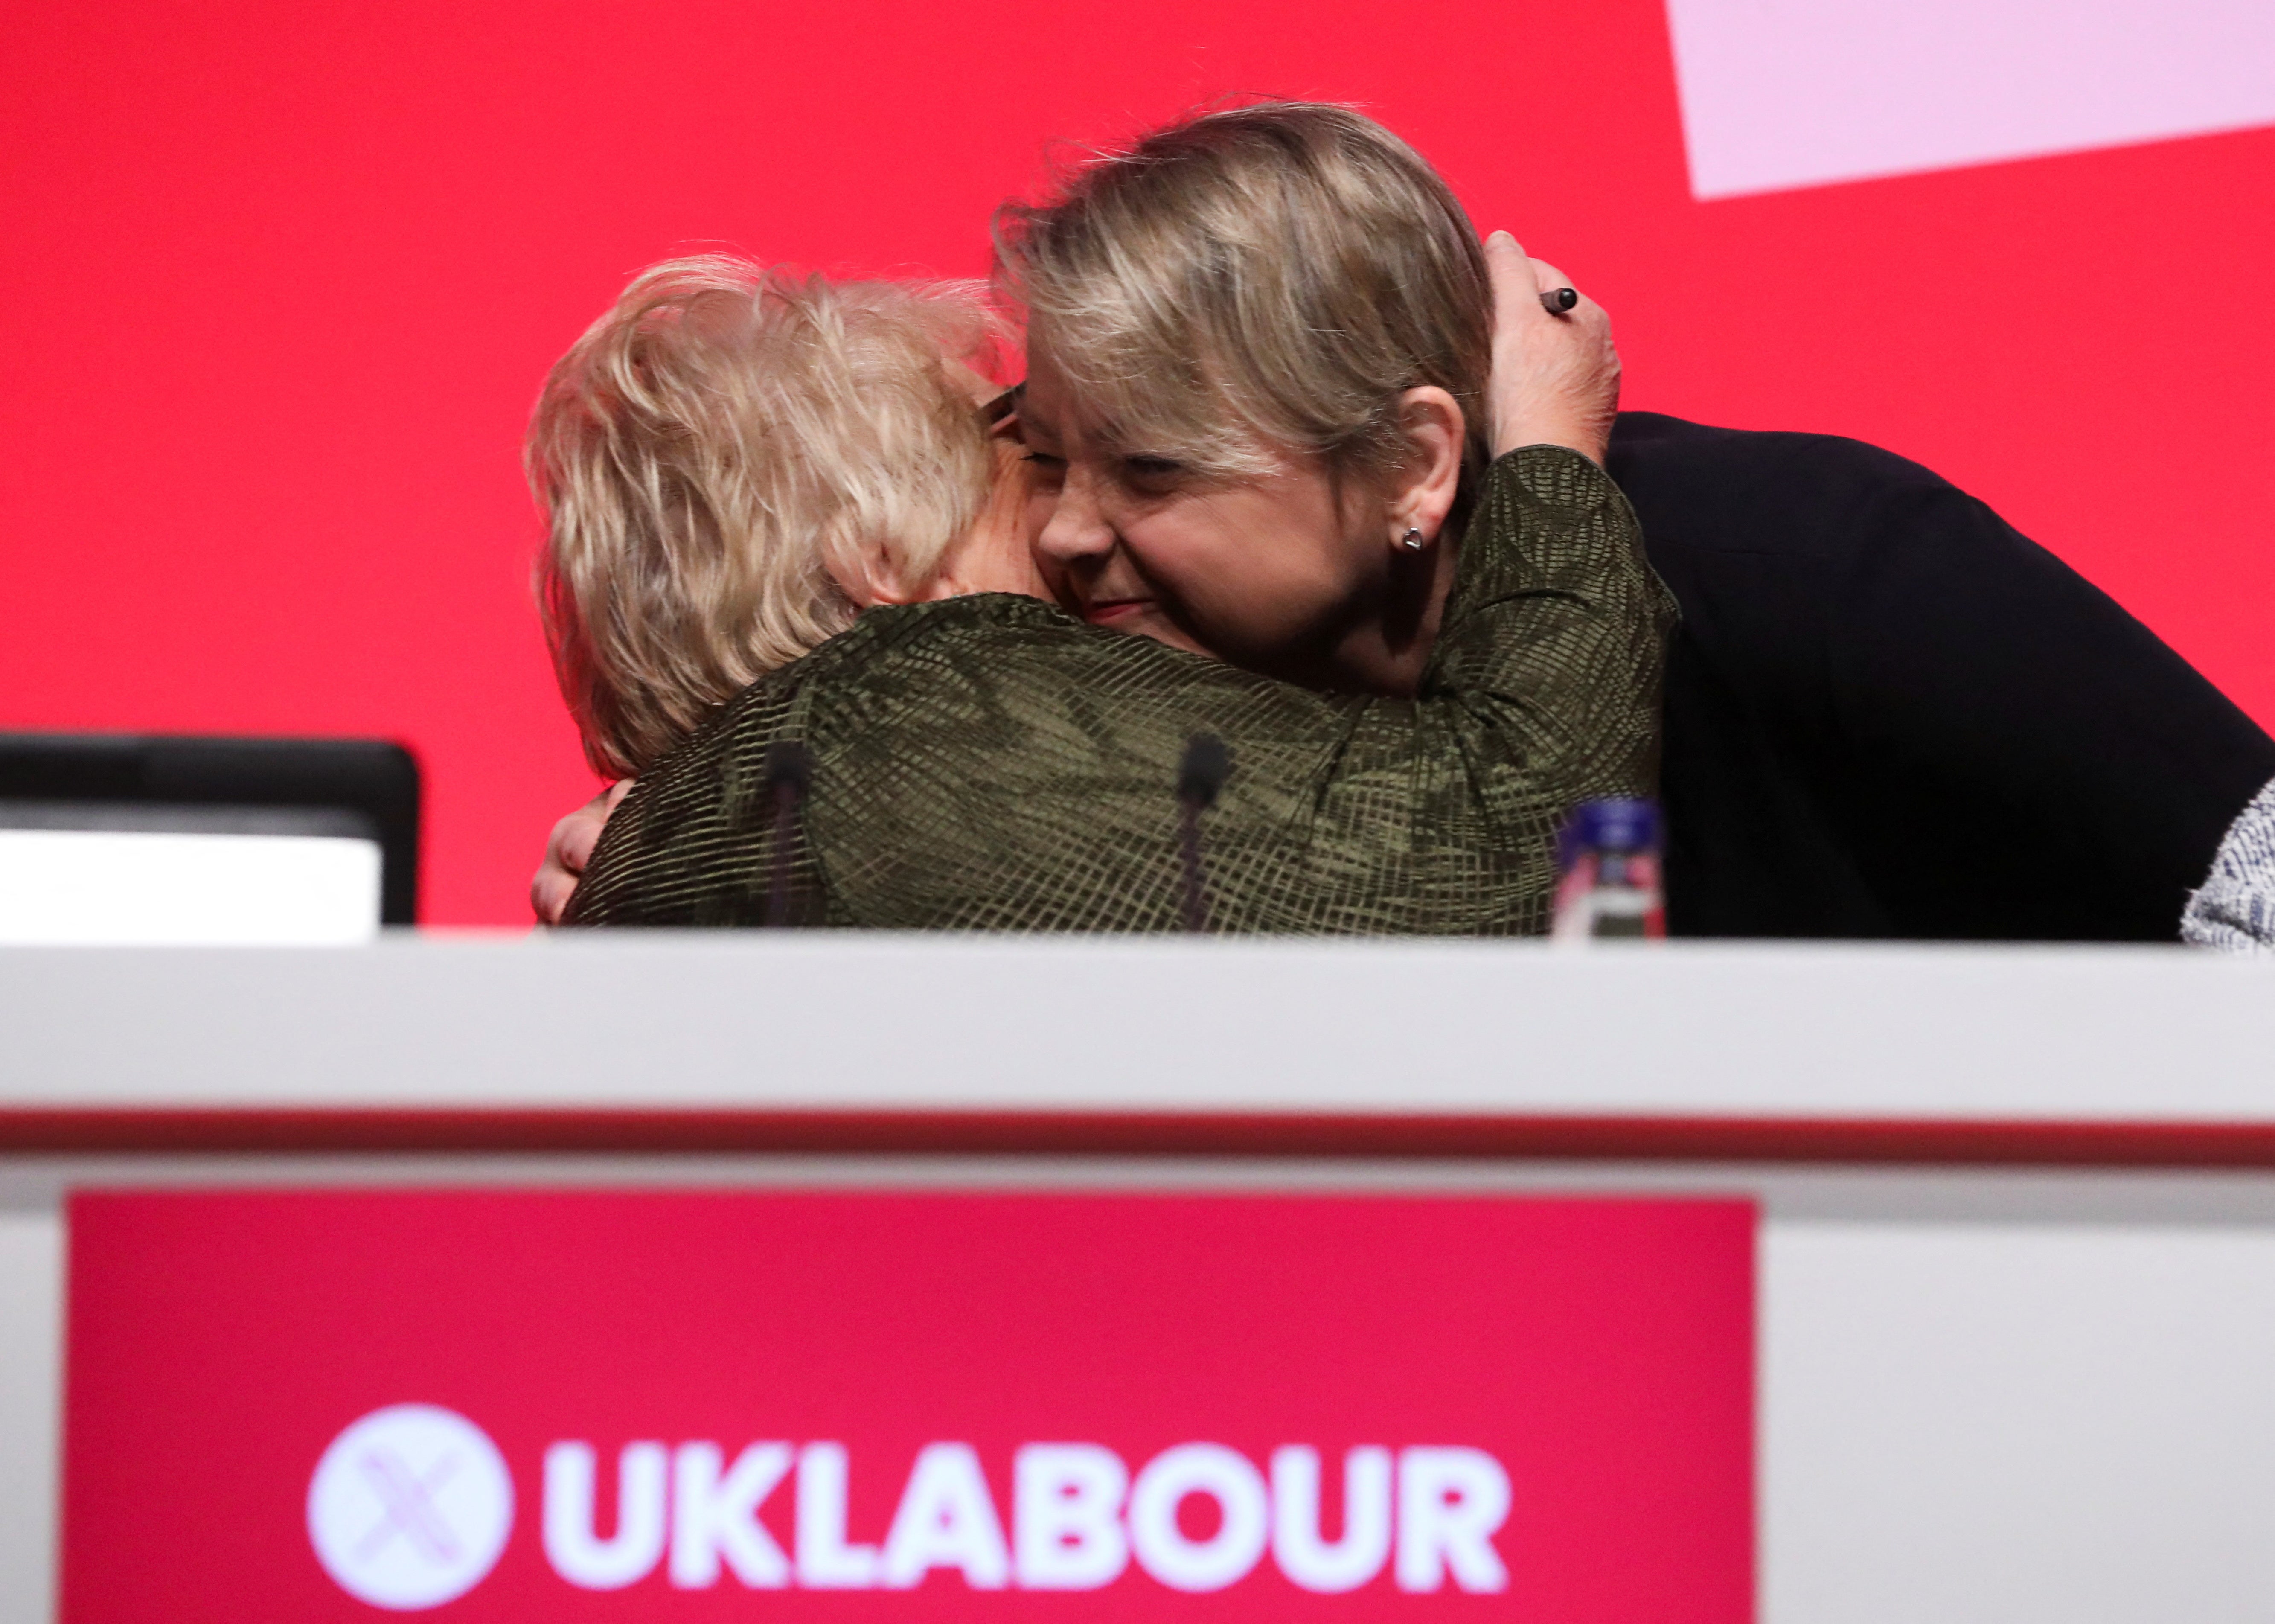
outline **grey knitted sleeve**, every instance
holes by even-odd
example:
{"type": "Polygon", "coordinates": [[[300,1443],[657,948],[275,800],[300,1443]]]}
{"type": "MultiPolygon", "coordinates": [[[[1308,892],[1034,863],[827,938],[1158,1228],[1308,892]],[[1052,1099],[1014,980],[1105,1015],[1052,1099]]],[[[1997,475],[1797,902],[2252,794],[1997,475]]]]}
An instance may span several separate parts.
{"type": "Polygon", "coordinates": [[[2270,782],[2244,810],[2226,833],[2204,885],[2192,895],[2183,916],[2181,935],[2187,942],[2231,952],[2275,956],[2275,782],[2270,782]]]}

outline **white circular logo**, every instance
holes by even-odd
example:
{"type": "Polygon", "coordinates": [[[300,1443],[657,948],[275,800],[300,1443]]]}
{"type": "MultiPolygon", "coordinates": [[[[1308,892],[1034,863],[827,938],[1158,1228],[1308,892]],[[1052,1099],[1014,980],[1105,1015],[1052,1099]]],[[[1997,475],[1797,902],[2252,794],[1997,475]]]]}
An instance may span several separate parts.
{"type": "Polygon", "coordinates": [[[513,1520],[513,1486],[504,1460],[488,1437],[470,1420],[445,1408],[415,1403],[385,1407],[359,1418],[337,1436],[321,1458],[309,1487],[306,1512],[311,1545],[327,1573],[349,1594],[375,1606],[404,1612],[433,1607],[465,1593],[488,1573],[503,1550],[513,1520]]]}

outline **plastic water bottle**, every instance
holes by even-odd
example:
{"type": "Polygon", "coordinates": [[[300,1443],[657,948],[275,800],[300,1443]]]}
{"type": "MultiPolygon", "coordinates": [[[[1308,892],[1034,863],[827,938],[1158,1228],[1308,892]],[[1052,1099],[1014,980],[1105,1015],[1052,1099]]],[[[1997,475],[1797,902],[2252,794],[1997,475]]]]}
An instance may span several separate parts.
{"type": "Polygon", "coordinates": [[[1561,848],[1565,873],[1556,896],[1552,936],[1557,941],[1581,944],[1606,940],[1657,940],[1665,936],[1664,905],[1660,877],[1658,810],[1651,802],[1637,799],[1603,799],[1580,804],[1564,832],[1561,848]]]}

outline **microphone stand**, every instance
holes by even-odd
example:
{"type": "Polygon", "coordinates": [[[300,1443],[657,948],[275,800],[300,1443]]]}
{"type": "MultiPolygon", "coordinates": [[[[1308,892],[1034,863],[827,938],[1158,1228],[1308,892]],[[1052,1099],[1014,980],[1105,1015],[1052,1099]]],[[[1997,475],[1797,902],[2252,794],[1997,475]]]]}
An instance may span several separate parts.
{"type": "Polygon", "coordinates": [[[774,821],[770,851],[771,868],[765,925],[772,928],[784,928],[790,925],[790,846],[795,832],[797,812],[812,782],[811,752],[799,741],[786,741],[769,744],[763,761],[764,785],[773,797],[774,821]]]}
{"type": "Polygon", "coordinates": [[[1231,767],[1228,748],[1221,739],[1211,734],[1196,734],[1189,740],[1182,760],[1178,782],[1184,931],[1202,934],[1208,927],[1200,836],[1200,813],[1214,804],[1231,767]]]}

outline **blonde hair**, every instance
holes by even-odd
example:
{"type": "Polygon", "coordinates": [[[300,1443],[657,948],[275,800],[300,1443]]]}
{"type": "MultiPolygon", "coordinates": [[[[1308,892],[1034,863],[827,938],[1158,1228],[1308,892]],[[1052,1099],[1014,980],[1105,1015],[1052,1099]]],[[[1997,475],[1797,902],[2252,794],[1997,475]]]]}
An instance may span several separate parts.
{"type": "Polygon", "coordinates": [[[927,581],[988,502],[994,461],[979,414],[947,374],[946,357],[986,361],[995,331],[979,287],[830,282],[714,254],[663,262],[643,273],[550,372],[533,414],[524,461],[549,524],[538,586],[557,676],[595,770],[612,777],[640,773],[733,693],[851,626],[858,611],[832,578],[858,578],[878,553],[909,583],[927,581]]]}
{"type": "Polygon", "coordinates": [[[1490,373],[1492,299],[1481,242],[1458,200],[1426,162],[1385,127],[1345,106],[1275,101],[1204,113],[1094,158],[1062,181],[1058,196],[1039,206],[1009,205],[998,215],[999,266],[1010,291],[1027,306],[1030,336],[1046,345],[1096,427],[1121,443],[1235,479],[1265,472],[1273,449],[1317,454],[1338,470],[1388,471],[1408,452],[1397,397],[1413,386],[1446,389],[1466,413],[1471,473],[1488,459],[1484,394],[1490,373]]]}

